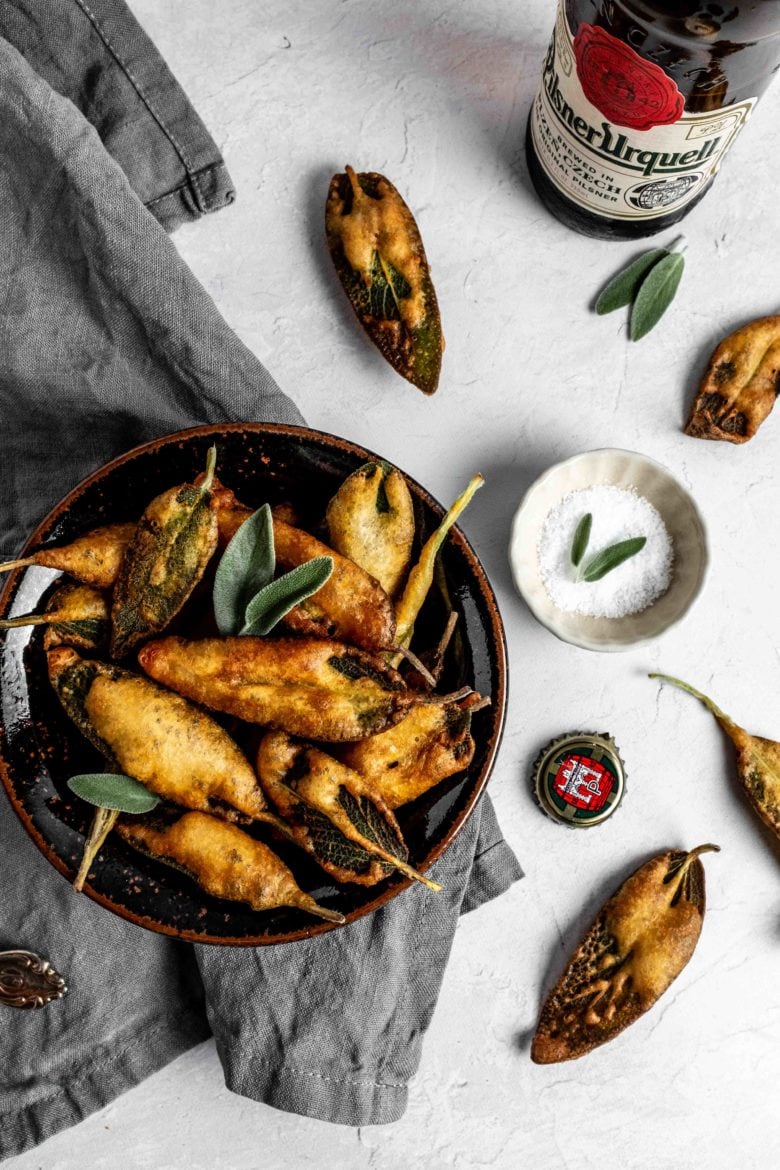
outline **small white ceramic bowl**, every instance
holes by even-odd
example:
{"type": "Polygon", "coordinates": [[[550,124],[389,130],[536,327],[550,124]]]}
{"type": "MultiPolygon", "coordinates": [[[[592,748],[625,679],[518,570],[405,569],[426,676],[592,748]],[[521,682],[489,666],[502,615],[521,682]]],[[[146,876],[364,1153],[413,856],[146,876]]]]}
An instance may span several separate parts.
{"type": "Polygon", "coordinates": [[[684,616],[702,588],[708,561],[704,524],[692,498],[666,468],[642,454],[616,449],[602,449],[577,455],[550,468],[529,488],[514,517],[509,554],[515,586],[537,619],[560,639],[589,650],[622,651],[657,637],[684,616]],[[642,612],[619,618],[598,618],[564,611],[555,606],[547,593],[539,568],[538,541],[547,514],[570,492],[603,484],[634,489],[658,510],[672,539],[674,550],[673,578],[668,591],[642,612]]]}

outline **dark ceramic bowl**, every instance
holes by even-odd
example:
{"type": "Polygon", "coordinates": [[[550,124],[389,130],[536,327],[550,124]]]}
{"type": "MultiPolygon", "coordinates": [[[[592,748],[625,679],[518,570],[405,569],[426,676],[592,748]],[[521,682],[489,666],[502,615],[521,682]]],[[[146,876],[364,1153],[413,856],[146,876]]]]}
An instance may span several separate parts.
{"type": "MultiPolygon", "coordinates": [[[[145,444],[107,464],[70,492],[33,533],[22,556],[47,543],[63,544],[103,523],[135,519],[154,496],[177,483],[191,481],[205,465],[206,450],[216,441],[219,478],[250,506],[289,501],[300,511],[302,526],[313,529],[322,521],[325,505],[347,474],[376,455],[345,440],[304,428],[267,424],[234,424],[195,428],[145,444]]],[[[102,770],[102,760],[65,716],[47,680],[41,633],[29,627],[9,631],[0,645],[0,699],[2,706],[0,773],[11,803],[33,840],[56,869],[71,881],[77,869],[92,809],[72,795],[65,782],[73,774],[102,770]]],[[[492,590],[478,559],[462,533],[454,527],[441,555],[447,588],[459,615],[459,640],[451,647],[442,687],[449,691],[468,684],[492,702],[472,718],[476,753],[468,770],[397,811],[413,863],[424,871],[444,852],[472,811],[486,783],[500,741],[506,698],[506,655],[502,624],[492,590]]],[[[196,942],[232,945],[257,945],[294,940],[335,928],[292,908],[261,912],[207,895],[184,874],[146,858],[110,834],[91,872],[95,876],[84,892],[107,909],[146,928],[196,942]]],[[[372,887],[335,883],[299,850],[273,842],[303,887],[324,905],[340,910],[350,922],[401,893],[411,883],[397,874],[372,887]]],[[[10,574],[0,598],[0,617],[42,609],[59,573],[32,566],[10,574]]],[[[437,642],[446,616],[441,590],[434,589],[416,625],[415,645],[422,649],[437,642]]],[[[408,476],[417,512],[418,546],[439,522],[444,509],[408,476]]]]}

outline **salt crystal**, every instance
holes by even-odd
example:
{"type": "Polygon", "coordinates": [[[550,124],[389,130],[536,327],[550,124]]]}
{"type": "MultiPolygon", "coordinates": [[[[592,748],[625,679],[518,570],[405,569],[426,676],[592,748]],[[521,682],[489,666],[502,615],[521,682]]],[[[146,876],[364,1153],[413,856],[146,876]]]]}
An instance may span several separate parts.
{"type": "Polygon", "coordinates": [[[545,587],[553,603],[561,610],[596,617],[617,618],[641,612],[666,592],[671,581],[674,555],[672,541],[660,515],[653,505],[632,488],[621,488],[611,485],[599,485],[569,493],[548,513],[541,530],[538,546],[540,570],[545,587]],[[646,542],[642,550],[595,582],[576,581],[570,553],[577,525],[586,513],[592,514],[591,534],[582,564],[609,546],[629,538],[645,536],[646,542]]]}

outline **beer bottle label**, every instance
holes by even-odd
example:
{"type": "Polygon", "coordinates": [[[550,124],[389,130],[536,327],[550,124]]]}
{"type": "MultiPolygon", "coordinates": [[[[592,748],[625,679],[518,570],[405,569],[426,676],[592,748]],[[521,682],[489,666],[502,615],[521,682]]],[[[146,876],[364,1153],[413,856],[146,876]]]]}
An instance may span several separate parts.
{"type": "Polygon", "coordinates": [[[648,220],[673,213],[695,198],[708,183],[755,105],[755,98],[696,115],[684,111],[684,97],[673,79],[654,63],[640,56],[631,46],[602,27],[581,23],[572,37],[562,2],[544,67],[543,78],[531,112],[532,141],[540,166],[553,184],[573,202],[593,214],[616,220],[648,220]]]}

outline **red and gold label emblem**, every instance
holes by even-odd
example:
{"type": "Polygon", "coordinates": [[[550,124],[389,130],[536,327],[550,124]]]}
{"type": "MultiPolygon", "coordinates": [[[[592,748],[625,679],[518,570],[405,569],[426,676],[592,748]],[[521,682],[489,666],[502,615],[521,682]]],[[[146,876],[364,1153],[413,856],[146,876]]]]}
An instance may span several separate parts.
{"type": "Polygon", "coordinates": [[[641,57],[632,47],[600,27],[581,23],[574,38],[574,52],[577,74],[585,96],[610,122],[643,132],[656,126],[673,124],[681,118],[684,108],[684,97],[673,80],[658,65],[641,57]]]}

